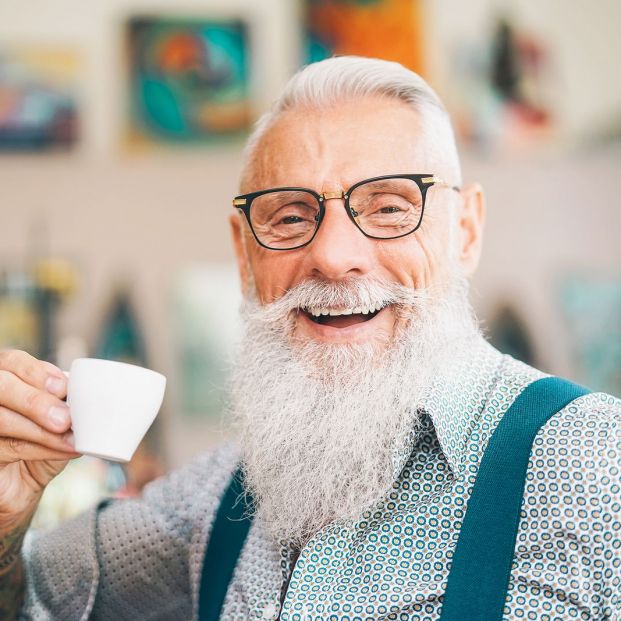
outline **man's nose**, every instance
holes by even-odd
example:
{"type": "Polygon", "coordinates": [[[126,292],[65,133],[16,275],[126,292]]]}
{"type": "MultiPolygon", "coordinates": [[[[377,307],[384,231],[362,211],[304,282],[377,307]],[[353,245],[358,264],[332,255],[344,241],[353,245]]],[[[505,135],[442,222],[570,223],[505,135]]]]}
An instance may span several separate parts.
{"type": "Polygon", "coordinates": [[[312,271],[326,279],[333,280],[341,280],[348,277],[362,275],[371,271],[373,263],[373,240],[364,236],[351,220],[344,207],[344,200],[339,193],[328,193],[324,195],[325,214],[318,231],[309,247],[309,258],[312,271]]]}

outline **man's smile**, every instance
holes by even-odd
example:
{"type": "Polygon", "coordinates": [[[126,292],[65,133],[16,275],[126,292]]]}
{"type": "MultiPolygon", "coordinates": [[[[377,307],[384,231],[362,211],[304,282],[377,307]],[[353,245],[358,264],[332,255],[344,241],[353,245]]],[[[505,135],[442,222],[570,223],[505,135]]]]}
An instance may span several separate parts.
{"type": "Polygon", "coordinates": [[[297,310],[298,328],[298,335],[306,336],[318,340],[338,342],[355,341],[364,339],[383,331],[389,334],[392,332],[392,324],[394,320],[394,315],[392,311],[392,305],[380,306],[379,307],[365,308],[332,309],[324,308],[301,309],[297,310]]]}
{"type": "Polygon", "coordinates": [[[338,309],[321,308],[317,307],[304,309],[302,310],[316,323],[340,328],[345,327],[366,321],[374,317],[377,313],[383,309],[385,305],[381,303],[370,307],[361,307],[338,309]]]}

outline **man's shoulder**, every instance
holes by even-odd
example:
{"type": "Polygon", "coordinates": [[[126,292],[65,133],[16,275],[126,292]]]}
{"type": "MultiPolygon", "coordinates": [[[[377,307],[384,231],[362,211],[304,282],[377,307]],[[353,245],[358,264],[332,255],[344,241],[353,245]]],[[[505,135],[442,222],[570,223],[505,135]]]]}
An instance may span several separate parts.
{"type": "MultiPolygon", "coordinates": [[[[549,419],[540,429],[536,442],[544,441],[550,444],[561,445],[573,441],[580,445],[581,439],[587,440],[583,445],[574,447],[574,452],[596,448],[600,451],[606,451],[610,445],[621,447],[621,399],[604,392],[591,392],[572,401],[549,419]]],[[[501,361],[494,391],[495,401],[502,404],[501,410],[506,410],[530,384],[549,375],[508,355],[501,355],[501,361]]],[[[499,422],[502,412],[494,422],[499,422]]],[[[621,449],[617,459],[621,460],[621,449]]]]}
{"type": "Polygon", "coordinates": [[[568,416],[572,414],[577,424],[590,421],[599,421],[603,424],[613,427],[621,423],[621,399],[605,392],[591,392],[577,399],[564,408],[563,413],[567,413],[568,416]]]}
{"type": "Polygon", "coordinates": [[[216,446],[200,452],[192,457],[185,463],[170,471],[168,476],[172,476],[182,480],[202,479],[204,482],[205,476],[214,476],[224,472],[228,473],[232,472],[239,460],[239,451],[237,445],[231,441],[216,446]]]}
{"type": "Polygon", "coordinates": [[[234,443],[230,442],[195,455],[190,461],[148,484],[143,491],[143,497],[151,503],[164,503],[169,505],[171,510],[184,513],[191,512],[192,508],[200,510],[205,503],[211,505],[220,498],[228,484],[229,479],[236,468],[239,461],[239,450],[234,443]]]}
{"type": "Polygon", "coordinates": [[[560,491],[565,491],[574,502],[614,507],[617,514],[621,516],[619,480],[621,476],[621,400],[609,394],[599,392],[587,394],[573,401],[547,421],[535,439],[531,456],[531,476],[538,480],[555,481],[560,491]]]}
{"type": "Polygon", "coordinates": [[[603,456],[611,448],[615,448],[617,463],[621,463],[621,400],[609,394],[601,392],[592,392],[577,398],[549,419],[541,431],[541,436],[548,442],[554,441],[555,445],[562,447],[566,445],[570,447],[573,454],[585,456],[603,456]]]}
{"type": "MultiPolygon", "coordinates": [[[[596,420],[604,424],[621,424],[621,399],[605,392],[591,392],[576,399],[558,412],[557,417],[565,419],[578,426],[592,426],[596,420]]],[[[500,371],[496,388],[509,393],[513,400],[534,381],[547,377],[551,375],[536,368],[505,354],[501,354],[500,371]]]]}

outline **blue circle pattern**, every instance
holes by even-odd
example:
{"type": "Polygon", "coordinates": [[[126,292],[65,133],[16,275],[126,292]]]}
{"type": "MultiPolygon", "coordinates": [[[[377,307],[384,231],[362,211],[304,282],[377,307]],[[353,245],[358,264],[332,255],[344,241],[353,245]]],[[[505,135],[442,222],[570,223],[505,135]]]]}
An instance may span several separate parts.
{"type": "MultiPolygon", "coordinates": [[[[302,551],[294,568],[280,617],[281,621],[363,621],[378,620],[436,621],[439,616],[450,563],[483,451],[500,418],[525,386],[543,374],[479,342],[460,369],[450,377],[439,379],[424,406],[422,430],[405,441],[395,464],[395,482],[385,498],[353,524],[334,523],[317,533],[302,551]]],[[[621,401],[601,393],[585,396],[549,420],[536,437],[530,461],[511,577],[503,618],[545,621],[572,619],[621,619],[621,401]]],[[[287,544],[266,554],[266,534],[255,524],[237,571],[244,584],[227,597],[226,619],[266,619],[260,612],[274,599],[275,585],[270,583],[268,566],[278,559],[280,586],[290,577],[292,553],[287,544]]]]}

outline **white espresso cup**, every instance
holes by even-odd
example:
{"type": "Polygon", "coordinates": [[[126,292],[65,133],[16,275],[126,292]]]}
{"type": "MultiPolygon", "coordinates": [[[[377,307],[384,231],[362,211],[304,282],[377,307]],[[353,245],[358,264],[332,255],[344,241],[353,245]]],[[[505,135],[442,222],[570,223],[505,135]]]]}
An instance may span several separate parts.
{"type": "Polygon", "coordinates": [[[69,373],[67,403],[69,407],[75,441],[75,448],[77,452],[120,462],[128,462],[157,415],[162,403],[166,382],[165,376],[152,370],[121,362],[87,358],[73,360],[69,373]]]}

